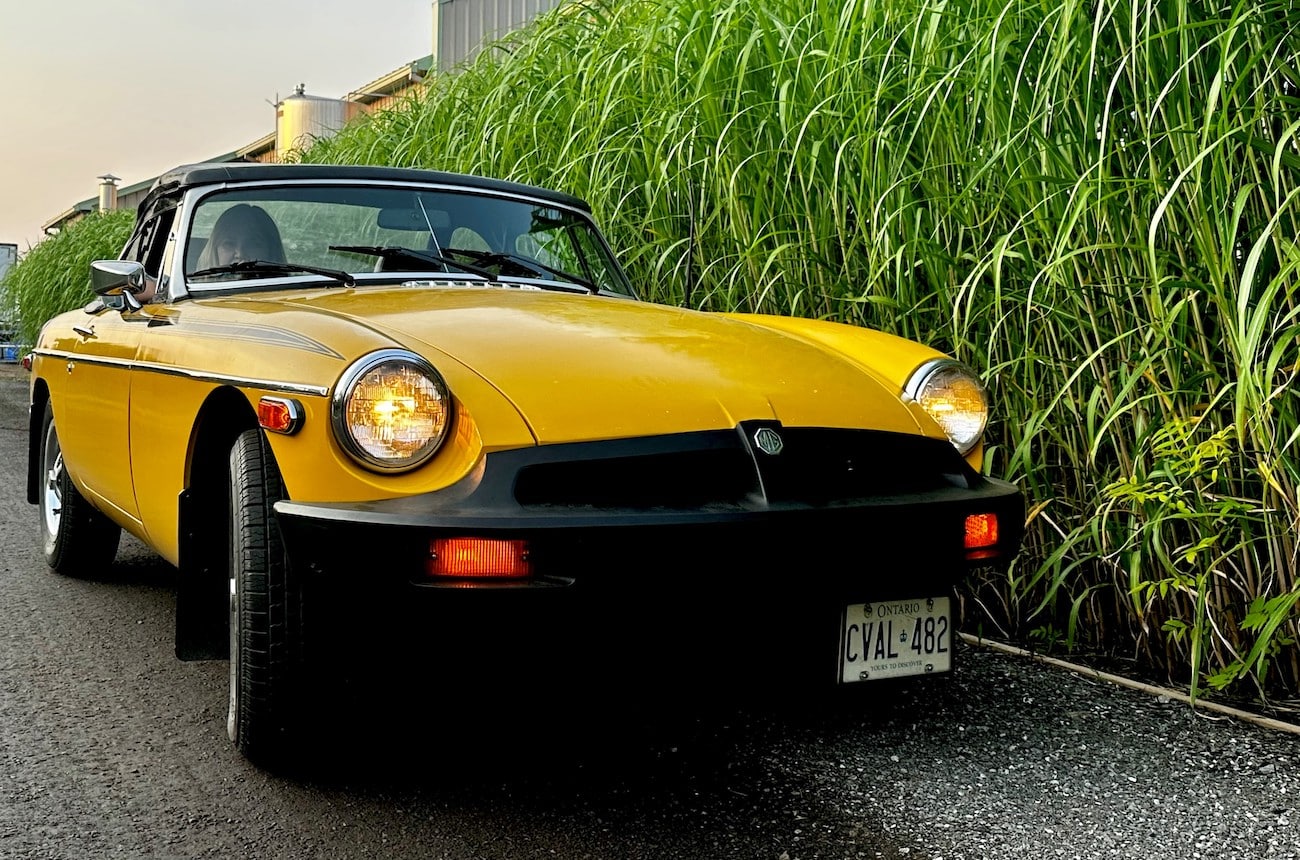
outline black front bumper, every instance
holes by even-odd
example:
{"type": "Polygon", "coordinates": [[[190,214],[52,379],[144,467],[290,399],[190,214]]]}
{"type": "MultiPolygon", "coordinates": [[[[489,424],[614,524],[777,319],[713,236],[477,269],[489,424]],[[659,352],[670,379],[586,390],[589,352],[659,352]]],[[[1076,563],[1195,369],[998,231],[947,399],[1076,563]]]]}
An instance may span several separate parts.
{"type": "Polygon", "coordinates": [[[734,433],[711,433],[536,448],[490,455],[477,475],[439,493],[357,504],[278,502],[276,508],[292,568],[302,583],[319,638],[358,637],[446,665],[473,656],[505,677],[542,666],[575,666],[607,677],[674,676],[696,670],[709,677],[802,679],[834,683],[841,613],[850,602],[947,596],[972,566],[1005,565],[1020,546],[1024,501],[1015,486],[975,475],[945,442],[864,431],[797,430],[749,423],[734,433]],[[424,572],[432,538],[455,536],[528,540],[537,576],[512,584],[434,581],[424,572]],[[1002,536],[992,555],[971,559],[963,543],[968,514],[997,513],[1002,536]],[[775,427],[786,440],[781,455],[766,455],[750,444],[757,428],[775,427]]]}

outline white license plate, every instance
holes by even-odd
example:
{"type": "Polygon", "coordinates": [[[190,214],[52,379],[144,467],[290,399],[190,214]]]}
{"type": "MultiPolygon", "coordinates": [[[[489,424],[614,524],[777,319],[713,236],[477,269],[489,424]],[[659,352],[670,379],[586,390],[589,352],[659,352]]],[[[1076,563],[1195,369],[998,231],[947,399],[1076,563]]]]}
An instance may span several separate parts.
{"type": "Polygon", "coordinates": [[[843,618],[841,641],[841,683],[849,683],[949,671],[951,667],[952,627],[949,597],[936,597],[868,603],[859,603],[847,605],[843,618]]]}

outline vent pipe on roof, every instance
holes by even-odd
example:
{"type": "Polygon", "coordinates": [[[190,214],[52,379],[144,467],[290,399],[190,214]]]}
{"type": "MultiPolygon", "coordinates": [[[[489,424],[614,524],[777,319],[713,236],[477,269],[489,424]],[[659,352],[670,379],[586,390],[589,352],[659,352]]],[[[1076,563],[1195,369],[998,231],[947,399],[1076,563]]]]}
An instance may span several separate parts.
{"type": "Polygon", "coordinates": [[[106,212],[117,210],[118,190],[116,184],[120,179],[110,173],[96,177],[101,181],[99,189],[99,212],[106,212]]]}

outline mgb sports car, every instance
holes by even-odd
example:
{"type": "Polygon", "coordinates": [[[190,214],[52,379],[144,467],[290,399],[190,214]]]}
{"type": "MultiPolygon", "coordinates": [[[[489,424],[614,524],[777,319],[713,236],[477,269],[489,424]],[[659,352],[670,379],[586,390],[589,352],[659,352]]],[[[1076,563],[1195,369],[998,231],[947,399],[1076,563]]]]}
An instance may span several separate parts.
{"type": "Polygon", "coordinates": [[[924,345],[857,326],[790,317],[697,311],[642,301],[595,224],[587,202],[564,193],[491,179],[411,169],[306,165],[199,164],[168,171],[147,194],[121,258],[92,264],[94,302],[47,321],[31,356],[29,501],[38,507],[47,564],[61,574],[99,574],[113,562],[123,528],[177,568],[176,652],[183,659],[230,659],[228,734],[247,757],[271,760],[315,720],[346,665],[363,673],[391,658],[414,668],[402,677],[454,709],[458,697],[552,675],[591,679],[591,689],[698,681],[721,690],[874,689],[888,679],[952,671],[958,586],[974,567],[1007,565],[1021,543],[1024,503],[1016,486],[981,474],[987,391],[976,371],[924,345]]]}

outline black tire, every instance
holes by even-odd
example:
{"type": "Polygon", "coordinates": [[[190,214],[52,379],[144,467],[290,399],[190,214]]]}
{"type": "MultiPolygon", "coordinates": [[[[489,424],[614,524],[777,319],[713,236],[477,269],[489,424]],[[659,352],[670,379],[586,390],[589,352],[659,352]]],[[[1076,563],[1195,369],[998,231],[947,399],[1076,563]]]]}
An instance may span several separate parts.
{"type": "Polygon", "coordinates": [[[231,742],[249,759],[262,764],[282,763],[292,751],[300,697],[301,665],[301,595],[285,559],[279,528],[272,505],[286,496],[277,466],[260,430],[248,430],[237,438],[231,450],[229,479],[230,681],[227,726],[231,742]]]}
{"type": "MultiPolygon", "coordinates": [[[[45,560],[51,569],[61,574],[73,576],[88,576],[101,574],[114,560],[120,540],[121,528],[88,503],[76,488],[63,464],[62,452],[54,422],[52,407],[47,400],[44,412],[40,447],[42,484],[41,494],[38,502],[45,560]]],[[[122,452],[107,452],[104,456],[119,456],[122,452]]]]}

